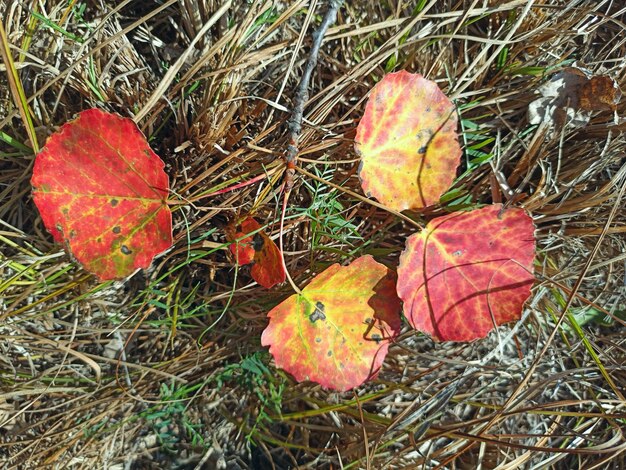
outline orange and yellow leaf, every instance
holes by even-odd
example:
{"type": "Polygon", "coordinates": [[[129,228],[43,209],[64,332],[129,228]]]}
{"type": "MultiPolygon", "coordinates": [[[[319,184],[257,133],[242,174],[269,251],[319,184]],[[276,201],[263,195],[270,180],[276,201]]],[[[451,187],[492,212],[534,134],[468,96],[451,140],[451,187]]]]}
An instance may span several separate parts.
{"type": "Polygon", "coordinates": [[[400,302],[395,291],[396,274],[367,255],[357,259],[347,266],[333,265],[315,277],[301,293],[292,295],[268,313],[270,321],[262,336],[262,344],[269,347],[277,366],[292,374],[298,381],[312,380],[325,387],[343,391],[353,388],[376,376],[386,355],[390,341],[400,332],[400,302]]]}
{"type": "Polygon", "coordinates": [[[394,210],[418,209],[435,204],[452,183],[456,175],[456,169],[460,162],[461,151],[456,133],[457,117],[454,105],[434,83],[417,74],[402,71],[386,75],[372,90],[363,117],[358,126],[354,146],[361,159],[359,174],[364,192],[394,210]]]}

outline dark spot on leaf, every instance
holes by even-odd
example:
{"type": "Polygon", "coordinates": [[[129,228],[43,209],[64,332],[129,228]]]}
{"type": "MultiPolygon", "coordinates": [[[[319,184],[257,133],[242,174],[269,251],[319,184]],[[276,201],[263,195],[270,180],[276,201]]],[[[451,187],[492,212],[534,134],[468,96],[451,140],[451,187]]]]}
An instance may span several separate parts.
{"type": "Polygon", "coordinates": [[[365,317],[364,323],[368,324],[369,325],[373,323],[373,319],[369,317],[367,317],[366,319],[365,317]]]}
{"type": "Polygon", "coordinates": [[[315,340],[316,343],[321,343],[322,339],[320,337],[316,337],[315,340]]]}
{"type": "Polygon", "coordinates": [[[344,363],[340,362],[339,364],[339,368],[341,369],[344,369],[345,367],[344,363]]]}
{"type": "Polygon", "coordinates": [[[119,234],[121,232],[121,228],[119,226],[115,226],[114,228],[113,226],[112,232],[115,234],[119,234]]]}
{"type": "Polygon", "coordinates": [[[440,231],[438,235],[438,236],[440,243],[447,244],[454,244],[456,243],[456,239],[448,234],[442,231],[440,231]]]}
{"type": "Polygon", "coordinates": [[[261,251],[263,248],[265,241],[261,234],[260,233],[256,233],[253,237],[253,249],[257,252],[261,251]]]}
{"type": "Polygon", "coordinates": [[[328,349],[327,354],[328,357],[332,357],[333,354],[331,350],[329,350],[328,349]]]}
{"type": "Polygon", "coordinates": [[[462,250],[457,250],[453,252],[452,255],[456,257],[461,256],[463,252],[462,250]]]}
{"type": "Polygon", "coordinates": [[[322,320],[322,321],[326,320],[325,311],[325,307],[323,303],[319,301],[317,301],[315,305],[315,309],[313,313],[309,316],[309,320],[313,323],[314,323],[318,320],[322,320]]]}
{"type": "Polygon", "coordinates": [[[125,255],[129,255],[133,252],[125,245],[122,245],[121,248],[121,252],[125,255]]]}
{"type": "Polygon", "coordinates": [[[418,154],[425,154],[427,149],[427,147],[425,146],[423,146],[418,149],[418,154]]]}
{"type": "Polygon", "coordinates": [[[102,244],[102,239],[103,238],[100,237],[96,238],[96,242],[100,244],[101,242],[102,244]]]}
{"type": "Polygon", "coordinates": [[[382,339],[381,335],[377,334],[373,334],[372,337],[373,340],[377,342],[375,343],[380,343],[380,342],[382,339]]]}
{"type": "Polygon", "coordinates": [[[431,141],[433,136],[433,132],[431,130],[427,129],[423,129],[416,132],[415,136],[416,140],[417,140],[421,142],[425,142],[425,145],[421,148],[424,148],[428,146],[428,145],[431,141]]]}
{"type": "Polygon", "coordinates": [[[119,201],[116,199],[111,199],[110,203],[112,207],[116,207],[118,205],[119,201]]]}
{"type": "Polygon", "coordinates": [[[57,231],[62,233],[63,231],[62,226],[60,224],[56,224],[55,227],[57,230],[57,231]]]}
{"type": "Polygon", "coordinates": [[[75,238],[76,236],[76,232],[73,230],[71,230],[69,236],[71,238],[75,238]]]}
{"type": "Polygon", "coordinates": [[[62,214],[64,215],[68,215],[69,213],[69,209],[67,207],[63,207],[62,210],[62,214]]]}

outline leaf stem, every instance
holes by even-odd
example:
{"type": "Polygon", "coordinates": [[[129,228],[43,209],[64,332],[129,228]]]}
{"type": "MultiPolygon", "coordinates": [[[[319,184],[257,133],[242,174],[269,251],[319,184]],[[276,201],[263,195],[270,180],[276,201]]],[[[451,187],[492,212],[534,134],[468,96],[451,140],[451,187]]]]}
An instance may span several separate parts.
{"type": "Polygon", "coordinates": [[[278,171],[283,170],[283,166],[278,166],[254,177],[248,180],[205,194],[182,200],[174,199],[169,199],[166,201],[167,205],[174,206],[178,206],[196,203],[197,202],[202,199],[233,191],[248,186],[268,178],[278,171]]]}

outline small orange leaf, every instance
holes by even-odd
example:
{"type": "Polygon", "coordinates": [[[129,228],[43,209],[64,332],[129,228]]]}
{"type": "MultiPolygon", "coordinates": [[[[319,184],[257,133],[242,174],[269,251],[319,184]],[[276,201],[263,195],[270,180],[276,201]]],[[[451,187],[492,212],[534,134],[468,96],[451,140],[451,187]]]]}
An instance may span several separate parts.
{"type": "Polygon", "coordinates": [[[57,242],[65,244],[74,256],[85,268],[103,280],[125,277],[138,268],[148,268],[154,256],[172,245],[172,226],[171,213],[166,201],[169,191],[169,184],[163,161],[152,151],[145,138],[132,120],[96,109],[90,109],[80,113],[77,119],[63,125],[58,132],[50,136],[45,146],[36,157],[31,181],[34,201],[40,212],[45,226],[57,242]]]}
{"type": "Polygon", "coordinates": [[[230,241],[241,239],[231,244],[229,248],[234,257],[237,264],[241,266],[254,263],[251,269],[251,275],[254,280],[263,287],[270,288],[277,284],[284,282],[286,278],[285,272],[283,266],[281,253],[277,246],[265,232],[261,230],[261,227],[254,218],[248,217],[240,223],[239,227],[235,229],[231,228],[225,230],[230,241]]]}
{"type": "Polygon", "coordinates": [[[372,90],[363,117],[358,126],[354,146],[361,159],[359,174],[364,192],[394,210],[417,209],[435,204],[452,183],[460,161],[461,151],[456,133],[457,119],[454,105],[441,91],[435,83],[417,74],[401,71],[386,75],[372,90]]]}
{"type": "Polygon", "coordinates": [[[269,347],[277,366],[292,374],[298,381],[311,380],[325,387],[343,391],[351,389],[376,376],[387,353],[389,342],[400,332],[400,303],[395,291],[396,274],[367,255],[357,259],[348,266],[333,265],[315,277],[301,293],[292,295],[269,312],[270,323],[262,335],[262,344],[269,347]]]}
{"type": "Polygon", "coordinates": [[[496,325],[519,320],[523,305],[529,296],[534,277],[532,273],[535,248],[534,229],[532,220],[524,210],[518,208],[504,209],[498,204],[467,212],[460,212],[436,218],[430,222],[424,230],[409,237],[398,268],[398,294],[404,303],[404,311],[412,327],[442,341],[469,341],[486,336],[496,325]]]}

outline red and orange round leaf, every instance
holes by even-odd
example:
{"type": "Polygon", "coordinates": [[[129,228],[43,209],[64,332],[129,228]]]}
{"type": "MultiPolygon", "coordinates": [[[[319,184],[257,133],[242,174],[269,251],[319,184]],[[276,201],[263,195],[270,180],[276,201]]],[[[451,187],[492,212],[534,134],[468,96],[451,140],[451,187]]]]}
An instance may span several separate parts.
{"type": "Polygon", "coordinates": [[[270,288],[277,284],[284,282],[286,278],[280,251],[276,245],[266,233],[261,230],[261,226],[253,217],[247,217],[240,225],[237,230],[230,228],[226,230],[229,240],[232,241],[239,239],[239,241],[232,243],[229,248],[234,257],[237,264],[241,266],[253,263],[250,274],[255,281],[263,287],[270,288]],[[249,234],[253,234],[245,238],[240,239],[249,234]]]}
{"type": "Polygon", "coordinates": [[[152,151],[145,138],[132,120],[96,109],[91,109],[80,113],[76,119],[63,125],[58,132],[50,136],[45,146],[36,157],[31,181],[34,201],[40,211],[44,224],[57,242],[65,244],[76,260],[102,280],[126,277],[138,268],[148,268],[154,256],[172,245],[172,226],[171,213],[166,202],[169,191],[169,184],[162,160],[152,151]]]}
{"type": "Polygon", "coordinates": [[[312,380],[328,388],[345,391],[358,386],[376,376],[386,355],[390,341],[400,332],[400,302],[395,291],[396,274],[367,255],[355,260],[348,266],[333,265],[315,277],[301,293],[292,295],[269,312],[270,323],[262,335],[262,344],[269,347],[277,366],[292,374],[298,381],[312,380]]]}
{"type": "Polygon", "coordinates": [[[355,147],[362,160],[359,174],[364,192],[394,210],[417,209],[435,204],[452,183],[460,160],[461,152],[456,131],[457,117],[454,106],[435,83],[417,74],[402,71],[386,75],[372,90],[363,116],[356,130],[355,147]]]}
{"type": "Polygon", "coordinates": [[[484,337],[496,326],[520,319],[523,305],[529,296],[534,279],[533,264],[535,249],[534,227],[531,217],[521,208],[504,209],[499,204],[468,212],[460,212],[436,218],[430,222],[424,230],[409,237],[398,268],[398,294],[404,303],[404,313],[413,327],[441,341],[469,341],[484,337]]]}

